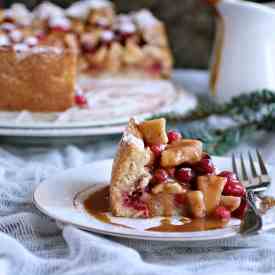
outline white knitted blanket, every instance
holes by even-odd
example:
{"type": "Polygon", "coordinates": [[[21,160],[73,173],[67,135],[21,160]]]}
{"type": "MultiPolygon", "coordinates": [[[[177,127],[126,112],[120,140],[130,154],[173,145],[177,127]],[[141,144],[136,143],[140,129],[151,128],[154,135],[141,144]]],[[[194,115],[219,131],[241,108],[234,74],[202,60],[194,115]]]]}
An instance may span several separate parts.
{"type": "MultiPolygon", "coordinates": [[[[89,274],[100,275],[111,274],[136,275],[166,274],[210,274],[275,274],[275,232],[270,232],[257,236],[242,238],[192,243],[162,243],[147,241],[136,241],[102,236],[85,232],[71,226],[66,226],[62,231],[58,228],[55,222],[37,211],[32,204],[32,193],[35,187],[44,179],[63,169],[80,166],[85,163],[95,160],[112,157],[115,151],[116,140],[112,141],[101,140],[96,143],[80,147],[68,145],[61,148],[28,148],[0,147],[0,274],[24,275],[69,274],[89,274]]],[[[275,143],[274,136],[260,136],[256,140],[239,148],[245,150],[250,147],[260,147],[267,161],[275,164],[275,143]]],[[[193,83],[200,82],[196,73],[192,79],[193,83]]]]}

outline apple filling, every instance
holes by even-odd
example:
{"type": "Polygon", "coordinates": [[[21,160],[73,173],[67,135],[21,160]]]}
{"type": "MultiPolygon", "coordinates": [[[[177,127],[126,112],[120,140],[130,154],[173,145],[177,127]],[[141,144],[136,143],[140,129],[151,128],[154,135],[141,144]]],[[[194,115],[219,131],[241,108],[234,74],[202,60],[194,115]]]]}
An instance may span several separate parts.
{"type": "Polygon", "coordinates": [[[144,145],[144,151],[147,155],[144,163],[143,172],[134,183],[130,184],[130,188],[123,192],[123,207],[127,207],[135,210],[134,214],[127,214],[122,216],[144,217],[182,215],[192,218],[196,218],[213,217],[224,220],[228,220],[231,216],[242,218],[246,209],[245,193],[245,189],[232,172],[226,171],[218,173],[209,155],[203,152],[202,142],[198,140],[187,139],[183,138],[179,132],[173,131],[166,132],[166,121],[162,118],[136,124],[136,126],[144,145]]]}

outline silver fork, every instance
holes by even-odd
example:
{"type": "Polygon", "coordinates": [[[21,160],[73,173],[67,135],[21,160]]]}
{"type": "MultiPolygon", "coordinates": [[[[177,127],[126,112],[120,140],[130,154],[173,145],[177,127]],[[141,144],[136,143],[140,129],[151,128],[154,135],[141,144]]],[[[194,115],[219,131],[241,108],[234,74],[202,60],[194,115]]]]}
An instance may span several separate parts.
{"type": "Polygon", "coordinates": [[[262,217],[260,213],[260,199],[256,194],[260,194],[268,188],[271,184],[271,180],[262,157],[258,150],[256,152],[258,163],[260,170],[260,174],[258,173],[251,153],[248,153],[249,160],[251,173],[251,176],[248,175],[244,157],[242,153],[240,155],[240,168],[238,168],[238,163],[235,154],[232,155],[232,164],[233,170],[237,177],[246,188],[247,192],[246,198],[248,203],[248,209],[242,221],[240,229],[240,233],[244,234],[248,234],[257,233],[262,227],[262,217]]]}

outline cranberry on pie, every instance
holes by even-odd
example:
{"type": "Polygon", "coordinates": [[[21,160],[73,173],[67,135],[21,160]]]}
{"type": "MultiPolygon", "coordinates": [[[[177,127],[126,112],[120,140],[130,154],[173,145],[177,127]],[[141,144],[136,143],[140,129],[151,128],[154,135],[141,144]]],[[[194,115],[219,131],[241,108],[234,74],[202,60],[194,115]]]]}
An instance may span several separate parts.
{"type": "Polygon", "coordinates": [[[161,118],[139,123],[131,119],[126,130],[123,135],[113,164],[110,191],[110,199],[112,213],[116,216],[129,217],[141,217],[166,216],[179,215],[192,218],[212,217],[223,220],[229,220],[232,213],[243,214],[245,195],[245,189],[231,172],[225,171],[218,174],[210,156],[203,152],[203,145],[201,141],[193,139],[185,139],[180,133],[173,131],[166,132],[166,120],[161,118]]]}

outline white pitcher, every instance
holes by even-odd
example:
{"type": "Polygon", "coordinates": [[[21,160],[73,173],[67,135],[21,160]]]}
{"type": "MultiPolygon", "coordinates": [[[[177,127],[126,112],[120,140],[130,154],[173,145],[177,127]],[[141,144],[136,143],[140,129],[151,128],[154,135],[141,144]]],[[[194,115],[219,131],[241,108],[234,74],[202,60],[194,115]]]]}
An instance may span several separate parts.
{"type": "Polygon", "coordinates": [[[215,45],[213,49],[210,79],[210,89],[212,93],[216,97],[218,101],[227,101],[233,96],[259,89],[267,88],[275,91],[275,10],[270,6],[237,0],[220,0],[215,3],[217,14],[217,25],[215,45]]]}

